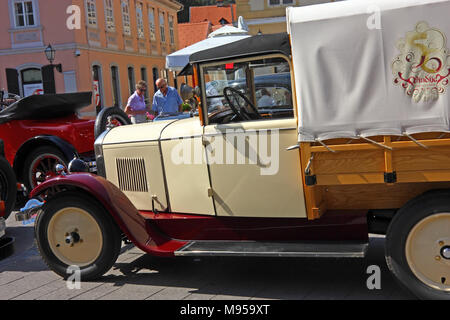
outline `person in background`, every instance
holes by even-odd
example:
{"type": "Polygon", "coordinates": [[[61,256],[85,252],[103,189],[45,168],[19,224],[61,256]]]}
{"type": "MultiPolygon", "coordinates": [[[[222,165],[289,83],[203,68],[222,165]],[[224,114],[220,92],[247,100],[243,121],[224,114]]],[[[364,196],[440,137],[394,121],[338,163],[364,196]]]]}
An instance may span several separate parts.
{"type": "Polygon", "coordinates": [[[175,88],[168,86],[166,80],[162,78],[158,78],[155,83],[158,90],[154,95],[153,100],[152,109],[155,114],[158,115],[166,113],[174,113],[181,112],[181,106],[183,102],[178,92],[175,88]]]}
{"type": "Polygon", "coordinates": [[[264,87],[261,91],[261,98],[258,100],[257,105],[258,108],[264,107],[268,107],[276,105],[274,100],[267,89],[265,88],[264,87]]]}
{"type": "Polygon", "coordinates": [[[147,89],[147,85],[145,81],[141,80],[136,85],[136,91],[129,97],[125,111],[126,114],[130,115],[131,121],[133,124],[147,122],[146,112],[151,111],[149,107],[148,109],[145,102],[145,92],[147,89]]]}

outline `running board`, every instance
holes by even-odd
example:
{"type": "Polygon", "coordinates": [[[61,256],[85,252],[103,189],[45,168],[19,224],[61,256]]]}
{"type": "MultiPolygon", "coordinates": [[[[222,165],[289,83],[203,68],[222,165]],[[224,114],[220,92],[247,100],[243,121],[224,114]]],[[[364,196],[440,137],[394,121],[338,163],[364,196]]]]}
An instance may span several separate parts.
{"type": "Polygon", "coordinates": [[[318,243],[310,242],[270,242],[248,241],[192,241],[173,253],[177,256],[245,256],[268,257],[322,257],[327,258],[334,257],[361,258],[365,257],[369,243],[326,243],[322,242],[318,243]]]}

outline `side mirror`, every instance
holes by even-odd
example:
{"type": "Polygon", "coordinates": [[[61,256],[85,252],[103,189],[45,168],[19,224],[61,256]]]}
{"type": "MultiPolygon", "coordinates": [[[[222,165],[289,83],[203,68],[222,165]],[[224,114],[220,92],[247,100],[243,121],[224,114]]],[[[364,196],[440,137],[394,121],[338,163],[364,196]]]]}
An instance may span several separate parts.
{"type": "Polygon", "coordinates": [[[196,86],[194,89],[194,94],[199,97],[201,96],[201,90],[199,86],[196,86]]]}
{"type": "Polygon", "coordinates": [[[183,101],[189,100],[190,99],[194,96],[194,92],[193,88],[188,85],[184,84],[183,84],[180,89],[180,95],[183,101]]]}

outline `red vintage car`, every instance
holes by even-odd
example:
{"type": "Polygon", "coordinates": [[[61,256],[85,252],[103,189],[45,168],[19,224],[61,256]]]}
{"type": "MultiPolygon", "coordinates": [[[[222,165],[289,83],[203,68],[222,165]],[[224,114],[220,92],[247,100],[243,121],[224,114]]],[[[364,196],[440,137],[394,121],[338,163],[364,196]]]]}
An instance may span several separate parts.
{"type": "Polygon", "coordinates": [[[55,175],[55,165],[59,163],[65,165],[76,156],[90,162],[91,172],[95,170],[94,154],[93,150],[94,142],[94,130],[95,120],[81,119],[76,112],[91,104],[92,92],[83,92],[75,93],[44,95],[35,95],[27,97],[12,103],[5,98],[0,99],[3,108],[0,112],[0,139],[4,140],[5,157],[13,168],[18,182],[22,182],[29,191],[49,177],[55,175]]]}

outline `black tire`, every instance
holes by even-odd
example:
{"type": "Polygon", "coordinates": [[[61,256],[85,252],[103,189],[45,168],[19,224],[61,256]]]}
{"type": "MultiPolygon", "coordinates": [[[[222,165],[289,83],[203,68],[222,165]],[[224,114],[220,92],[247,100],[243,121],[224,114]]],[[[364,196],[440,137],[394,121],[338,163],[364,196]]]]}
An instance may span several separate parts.
{"type": "Polygon", "coordinates": [[[0,156],[0,200],[4,201],[4,205],[5,209],[3,216],[6,220],[9,216],[14,206],[16,199],[17,190],[17,186],[15,174],[8,161],[2,156],[0,156]]]}
{"type": "Polygon", "coordinates": [[[108,129],[109,126],[114,126],[111,123],[111,119],[112,119],[118,122],[118,125],[127,125],[131,124],[131,121],[126,113],[117,107],[109,107],[105,108],[97,115],[94,130],[95,139],[103,132],[108,129]]]}
{"type": "MultiPolygon", "coordinates": [[[[442,278],[442,284],[445,288],[432,287],[434,279],[422,280],[414,273],[413,269],[420,270],[417,266],[411,266],[408,260],[406,251],[408,250],[407,243],[410,232],[412,238],[418,234],[413,231],[431,219],[439,219],[444,214],[447,219],[446,213],[450,213],[450,190],[434,190],[426,193],[410,201],[396,213],[388,228],[386,237],[385,248],[386,261],[390,270],[399,282],[402,285],[420,299],[450,299],[450,292],[446,287],[450,288],[450,279],[442,278]]],[[[437,257],[440,253],[436,246],[430,245],[425,252],[429,252],[432,256],[430,261],[437,257]]],[[[446,259],[442,256],[434,263],[444,263],[443,267],[450,266],[450,260],[446,259]]],[[[430,243],[439,242],[435,239],[430,238],[430,243]]],[[[450,246],[450,242],[444,245],[450,246]]],[[[438,232],[435,237],[439,237],[438,232]]],[[[411,252],[419,252],[416,250],[411,252]]]]}
{"type": "MultiPolygon", "coordinates": [[[[121,249],[121,232],[111,217],[100,204],[86,196],[71,192],[64,192],[49,200],[45,205],[42,213],[38,215],[35,225],[35,236],[38,247],[42,257],[50,269],[65,279],[70,276],[67,271],[69,266],[78,265],[74,262],[69,264],[61,260],[53,251],[50,238],[54,238],[58,232],[49,229],[50,223],[55,215],[68,208],[80,209],[89,214],[95,221],[101,231],[101,242],[99,254],[94,256],[95,260],[86,265],[79,265],[81,281],[89,281],[100,277],[110,269],[116,261],[121,249]]],[[[79,241],[76,245],[85,246],[76,250],[85,250],[98,243],[92,243],[79,241]]],[[[82,228],[78,231],[81,241],[84,236],[82,228]]],[[[68,246],[64,239],[57,239],[61,241],[61,246],[68,246]]],[[[68,225],[67,231],[78,226],[68,225]]]]}
{"type": "Polygon", "coordinates": [[[27,192],[31,192],[31,191],[36,185],[45,181],[46,176],[56,176],[55,167],[57,163],[64,165],[67,169],[68,161],[71,159],[66,159],[62,152],[55,147],[51,146],[41,146],[33,150],[32,150],[25,160],[23,169],[22,173],[22,177],[23,183],[27,189],[27,192]],[[41,173],[40,177],[36,179],[36,173],[32,172],[36,169],[41,173]],[[42,165],[42,170],[38,168],[33,167],[42,165]],[[40,161],[45,159],[45,162],[40,161]]]}

